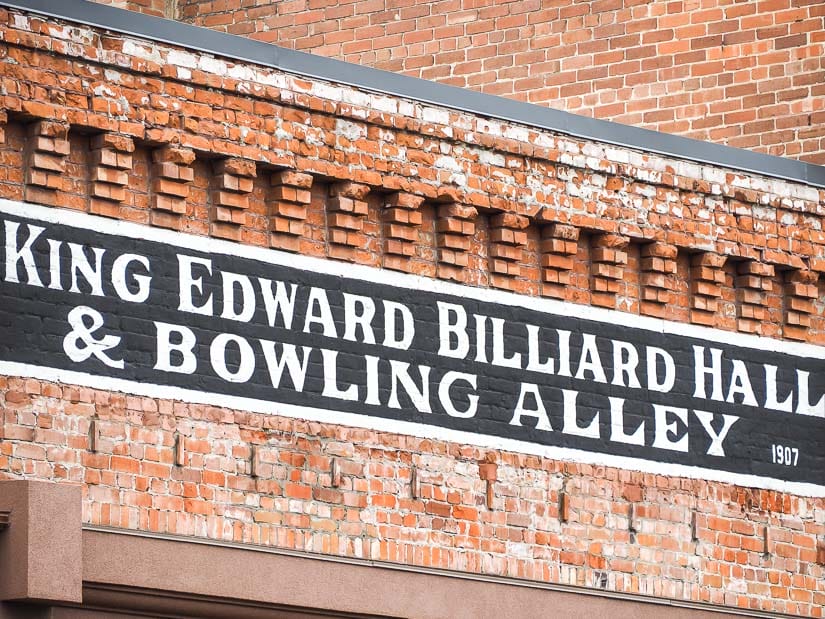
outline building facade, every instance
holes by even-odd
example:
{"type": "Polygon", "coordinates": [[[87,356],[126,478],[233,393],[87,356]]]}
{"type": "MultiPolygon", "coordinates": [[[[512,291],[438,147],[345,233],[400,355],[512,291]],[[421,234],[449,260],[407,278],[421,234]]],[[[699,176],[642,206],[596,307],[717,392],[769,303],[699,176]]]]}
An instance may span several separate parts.
{"type": "Polygon", "coordinates": [[[475,617],[612,614],[618,616],[822,616],[825,608],[825,429],[825,232],[825,170],[816,164],[620,125],[293,51],[195,26],[77,0],[62,2],[0,2],[3,132],[0,159],[3,266],[0,284],[0,617],[203,616],[326,616],[475,617]]]}

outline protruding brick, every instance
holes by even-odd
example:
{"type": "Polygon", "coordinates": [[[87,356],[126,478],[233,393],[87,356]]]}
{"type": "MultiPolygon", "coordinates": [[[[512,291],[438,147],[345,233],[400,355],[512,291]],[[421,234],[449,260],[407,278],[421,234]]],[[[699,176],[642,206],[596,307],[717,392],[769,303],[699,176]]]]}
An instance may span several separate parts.
{"type": "Polygon", "coordinates": [[[253,189],[253,180],[257,175],[255,162],[239,158],[229,158],[215,161],[213,165],[213,182],[214,188],[212,194],[211,235],[239,242],[241,233],[240,228],[247,224],[246,210],[249,206],[249,195],[253,189]]]}
{"type": "Polygon", "coordinates": [[[528,238],[526,230],[530,223],[527,217],[511,213],[502,213],[492,217],[490,221],[490,255],[492,259],[490,263],[490,272],[501,275],[505,275],[505,279],[496,278],[494,282],[506,288],[510,288],[510,281],[506,278],[518,277],[521,272],[518,263],[523,260],[523,251],[527,243],[528,238]]]}
{"type": "Polygon", "coordinates": [[[546,296],[563,299],[565,295],[565,289],[570,280],[570,272],[574,266],[574,260],[578,250],[579,228],[573,226],[556,223],[552,223],[541,227],[541,248],[542,256],[541,260],[543,285],[542,294],[546,296]]]}
{"type": "Polygon", "coordinates": [[[153,151],[153,161],[156,163],[170,163],[184,167],[190,166],[195,160],[196,156],[193,150],[175,145],[166,145],[153,151]]]}
{"type": "Polygon", "coordinates": [[[671,302],[676,285],[675,276],[677,269],[677,260],[678,250],[676,246],[658,242],[642,245],[641,252],[640,279],[641,287],[642,313],[658,315],[660,311],[659,307],[650,307],[645,303],[652,303],[660,306],[671,302]]]}
{"type": "Polygon", "coordinates": [[[811,270],[798,270],[787,272],[785,278],[785,326],[784,333],[787,338],[806,341],[808,335],[808,331],[811,325],[811,317],[816,311],[814,302],[818,297],[818,285],[819,274],[811,270]]]}
{"type": "MultiPolygon", "coordinates": [[[[363,230],[368,212],[368,203],[366,199],[370,191],[370,186],[346,181],[331,184],[329,190],[327,225],[329,229],[329,241],[335,245],[342,245],[352,248],[365,248],[366,242],[365,236],[361,234],[352,234],[363,230]]],[[[334,252],[329,255],[346,260],[354,260],[358,255],[348,250],[334,252]]]]}
{"type": "Polygon", "coordinates": [[[464,277],[463,268],[470,264],[466,253],[469,249],[471,240],[475,232],[475,219],[477,215],[476,207],[455,203],[446,203],[438,206],[436,216],[437,246],[438,250],[437,257],[439,264],[438,272],[440,277],[462,281],[464,277]]]}
{"type": "Polygon", "coordinates": [[[391,260],[384,259],[384,267],[398,271],[413,272],[414,268],[409,259],[416,254],[416,243],[422,219],[420,208],[424,201],[424,197],[403,191],[397,191],[386,196],[383,213],[385,242],[384,247],[384,253],[391,256],[391,260]]]}
{"type": "Polygon", "coordinates": [[[752,261],[741,261],[736,266],[737,275],[734,280],[734,284],[737,290],[738,304],[738,318],[737,325],[739,330],[748,333],[761,334],[762,330],[761,322],[766,319],[765,298],[765,293],[772,290],[772,282],[770,278],[774,275],[774,265],[752,261]]]}
{"type": "Polygon", "coordinates": [[[152,206],[155,211],[162,211],[167,215],[151,218],[152,224],[179,229],[180,223],[173,223],[175,216],[185,214],[187,206],[186,201],[189,194],[189,183],[194,177],[191,165],[195,159],[195,151],[170,144],[154,150],[152,154],[154,179],[152,186],[153,193],[152,206]]]}
{"type": "MultiPolygon", "coordinates": [[[[62,177],[65,170],[66,158],[70,151],[70,145],[68,137],[69,127],[68,123],[50,120],[40,120],[29,125],[27,129],[29,145],[29,153],[26,171],[26,184],[33,188],[45,189],[50,191],[62,189],[66,180],[62,177]]],[[[47,196],[47,200],[52,201],[54,196],[47,196]]]]}
{"type": "Polygon", "coordinates": [[[620,283],[624,276],[624,268],[627,263],[628,256],[625,250],[629,243],[629,238],[620,235],[610,234],[598,234],[591,239],[591,266],[592,288],[591,303],[605,307],[613,307],[615,303],[615,295],[620,289],[620,283]]]}
{"type": "Polygon", "coordinates": [[[707,252],[691,255],[690,263],[691,321],[698,324],[715,325],[715,317],[722,294],[722,286],[725,282],[726,275],[723,268],[728,256],[707,252]]]}
{"type": "Polygon", "coordinates": [[[272,200],[270,210],[270,245],[279,249],[296,252],[300,250],[300,238],[304,235],[305,229],[304,225],[307,215],[307,206],[311,200],[312,175],[290,170],[283,170],[272,174],[270,181],[272,186],[272,200]]]}

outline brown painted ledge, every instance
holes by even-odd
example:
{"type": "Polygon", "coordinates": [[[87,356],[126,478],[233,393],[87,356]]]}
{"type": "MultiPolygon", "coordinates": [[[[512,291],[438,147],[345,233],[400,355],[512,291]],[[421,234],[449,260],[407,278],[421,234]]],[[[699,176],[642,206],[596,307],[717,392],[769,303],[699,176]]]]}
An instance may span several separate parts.
{"type": "Polygon", "coordinates": [[[558,616],[568,618],[584,617],[694,619],[768,615],[700,604],[463,573],[170,536],[81,526],[81,487],[26,480],[0,481],[0,511],[10,511],[10,525],[0,531],[0,600],[15,600],[0,603],[0,619],[60,619],[136,617],[271,618],[358,617],[483,618],[558,616]]]}

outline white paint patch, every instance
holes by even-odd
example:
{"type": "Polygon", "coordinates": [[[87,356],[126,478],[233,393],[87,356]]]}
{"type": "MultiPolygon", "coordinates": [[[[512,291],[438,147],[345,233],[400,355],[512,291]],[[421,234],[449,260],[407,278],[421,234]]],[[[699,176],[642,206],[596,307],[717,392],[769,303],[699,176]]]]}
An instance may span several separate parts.
{"type": "Polygon", "coordinates": [[[366,126],[360,123],[354,123],[337,117],[335,132],[336,134],[346,138],[351,141],[354,141],[367,136],[367,130],[366,126]]]}
{"type": "Polygon", "coordinates": [[[709,182],[724,185],[727,179],[726,171],[705,166],[702,169],[702,173],[701,178],[709,182]]]}
{"type": "Polygon", "coordinates": [[[234,79],[245,81],[253,80],[255,77],[255,73],[252,68],[244,65],[233,65],[228,70],[228,76],[234,79]]]}
{"type": "Polygon", "coordinates": [[[463,169],[456,159],[445,155],[436,159],[433,165],[437,168],[451,171],[456,172],[463,172],[463,169]]]}
{"type": "Polygon", "coordinates": [[[223,76],[227,76],[228,68],[226,61],[209,56],[201,56],[199,60],[199,66],[202,71],[213,74],[223,76]]]}
{"type": "Polygon", "coordinates": [[[175,50],[170,50],[167,54],[167,63],[181,67],[185,67],[191,69],[196,69],[198,66],[198,57],[192,54],[175,50]]]}
{"type": "Polygon", "coordinates": [[[629,163],[629,154],[627,150],[621,149],[616,148],[606,147],[604,153],[604,157],[608,160],[612,162],[619,163],[629,163]]]}
{"type": "Polygon", "coordinates": [[[478,155],[479,161],[484,164],[500,167],[504,167],[506,163],[505,155],[489,150],[481,150],[478,155]]]}
{"type": "Polygon", "coordinates": [[[96,97],[114,97],[115,93],[106,85],[102,84],[94,87],[93,91],[96,97]]]}
{"type": "Polygon", "coordinates": [[[317,97],[334,101],[340,101],[342,97],[342,88],[333,86],[329,84],[320,82],[314,84],[311,90],[312,94],[317,97]]]}
{"type": "Polygon", "coordinates": [[[130,56],[134,56],[149,61],[161,64],[164,62],[163,58],[159,50],[155,47],[140,44],[130,39],[125,39],[123,42],[123,53],[130,56]]]}
{"type": "Polygon", "coordinates": [[[504,133],[504,137],[522,142],[529,142],[529,130],[523,127],[517,126],[511,126],[506,129],[504,133]]]}
{"type": "Polygon", "coordinates": [[[374,95],[371,99],[371,107],[376,110],[392,114],[397,113],[398,109],[399,103],[396,99],[374,95]]]}
{"type": "Polygon", "coordinates": [[[370,103],[370,97],[368,94],[358,91],[350,89],[342,89],[342,100],[346,103],[363,107],[368,107],[370,103]]]}
{"type": "Polygon", "coordinates": [[[503,131],[501,123],[496,122],[488,119],[478,119],[476,122],[476,130],[480,133],[485,133],[496,136],[501,136],[503,131]]]}
{"type": "Polygon", "coordinates": [[[422,119],[426,122],[437,124],[448,125],[450,122],[450,115],[449,111],[443,109],[428,107],[424,107],[422,110],[422,119]]]}

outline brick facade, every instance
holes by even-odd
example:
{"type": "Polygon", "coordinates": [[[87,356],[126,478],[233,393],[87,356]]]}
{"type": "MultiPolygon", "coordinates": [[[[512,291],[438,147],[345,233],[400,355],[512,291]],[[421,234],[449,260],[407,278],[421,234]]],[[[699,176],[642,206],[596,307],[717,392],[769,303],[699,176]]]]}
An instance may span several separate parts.
{"type": "Polygon", "coordinates": [[[466,0],[450,2],[405,2],[366,0],[345,3],[320,0],[273,2],[178,0],[174,15],[187,22],[374,67],[515,98],[594,117],[824,164],[825,158],[825,7],[817,0],[775,0],[767,2],[739,2],[732,0],[655,2],[648,0],[601,0],[550,2],[500,0],[482,3],[466,0]]]}
{"type": "MultiPolygon", "coordinates": [[[[231,241],[600,307],[777,338],[825,345],[825,234],[822,230],[825,191],[808,185],[620,148],[311,79],[143,40],[3,10],[0,15],[4,60],[0,65],[5,116],[0,154],[0,196],[111,217],[231,241]]],[[[0,378],[0,476],[82,483],[85,523],[508,576],[815,617],[825,609],[825,505],[824,499],[561,461],[452,443],[9,376],[0,378]]]]}

